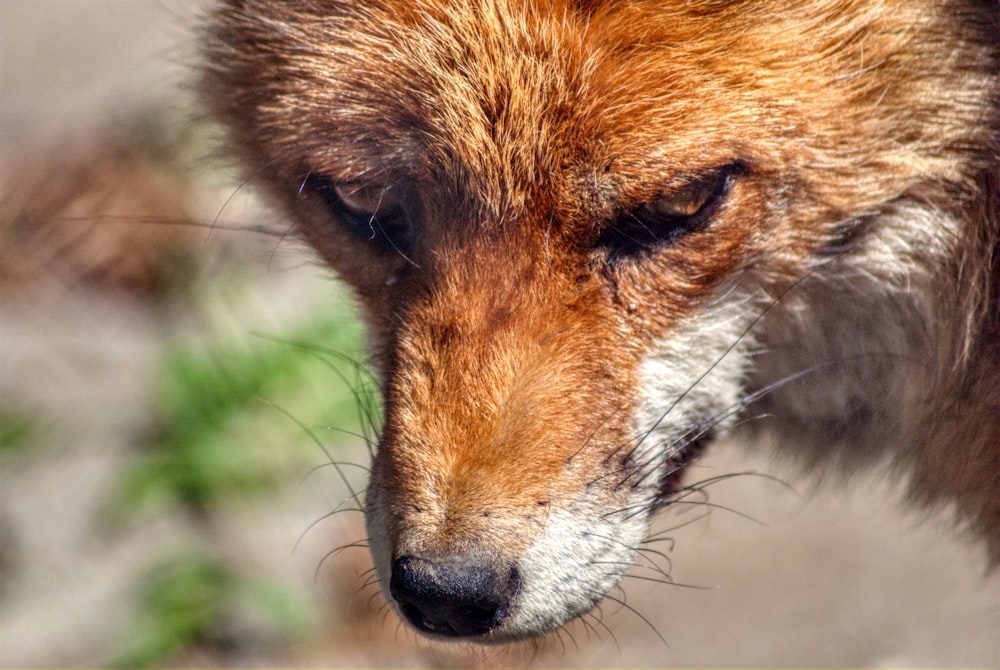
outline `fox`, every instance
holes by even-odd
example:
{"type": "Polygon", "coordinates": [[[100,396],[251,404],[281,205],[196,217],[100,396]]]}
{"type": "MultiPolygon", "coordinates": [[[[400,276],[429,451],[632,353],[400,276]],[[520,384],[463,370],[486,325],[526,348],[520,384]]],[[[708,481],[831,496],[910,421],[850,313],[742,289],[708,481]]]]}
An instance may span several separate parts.
{"type": "Polygon", "coordinates": [[[366,530],[380,589],[404,622],[432,638],[500,644],[544,636],[596,607],[634,563],[652,516],[683,494],[688,468],[720,439],[772,447],[814,472],[854,473],[883,466],[903,483],[913,506],[952,510],[958,528],[981,541],[992,565],[1000,561],[1000,4],[978,0],[216,0],[205,25],[201,91],[208,112],[225,130],[228,150],[353,293],[362,312],[384,410],[365,503],[366,530]]]}

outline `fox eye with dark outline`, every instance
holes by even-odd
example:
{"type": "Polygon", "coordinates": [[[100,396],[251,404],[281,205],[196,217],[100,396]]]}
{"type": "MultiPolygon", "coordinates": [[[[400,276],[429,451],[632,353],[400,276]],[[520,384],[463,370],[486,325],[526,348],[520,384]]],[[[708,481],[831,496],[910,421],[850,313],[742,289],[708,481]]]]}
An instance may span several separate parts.
{"type": "Polygon", "coordinates": [[[655,200],[644,203],[620,215],[610,223],[600,236],[595,247],[608,253],[610,261],[634,258],[653,251],[659,247],[672,244],[684,236],[702,229],[723,203],[740,168],[739,164],[730,164],[693,178],[677,188],[655,200]]]}
{"type": "Polygon", "coordinates": [[[346,226],[358,239],[371,241],[380,251],[394,251],[405,254],[412,244],[412,225],[409,211],[401,194],[391,185],[376,186],[357,182],[338,182],[328,177],[314,174],[306,178],[302,190],[310,191],[319,197],[331,215],[346,226]]]}

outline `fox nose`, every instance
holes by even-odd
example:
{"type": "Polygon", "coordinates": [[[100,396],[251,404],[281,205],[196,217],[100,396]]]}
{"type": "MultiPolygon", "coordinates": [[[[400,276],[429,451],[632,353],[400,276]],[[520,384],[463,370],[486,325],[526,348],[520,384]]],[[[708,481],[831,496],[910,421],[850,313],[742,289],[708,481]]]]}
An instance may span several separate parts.
{"type": "Polygon", "coordinates": [[[394,560],[390,582],[390,593],[397,602],[402,613],[414,626],[423,632],[453,637],[482,636],[497,627],[509,615],[511,603],[520,585],[520,578],[516,567],[499,567],[493,562],[465,557],[434,560],[412,556],[404,556],[394,560]]]}

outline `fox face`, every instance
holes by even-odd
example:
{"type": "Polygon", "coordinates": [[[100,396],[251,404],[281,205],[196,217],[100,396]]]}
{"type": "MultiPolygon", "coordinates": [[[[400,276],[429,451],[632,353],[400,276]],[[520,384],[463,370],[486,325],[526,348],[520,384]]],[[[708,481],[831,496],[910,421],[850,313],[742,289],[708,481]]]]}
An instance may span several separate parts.
{"type": "MultiPolygon", "coordinates": [[[[990,297],[988,264],[964,266],[974,297],[952,280],[956,257],[988,258],[997,225],[988,190],[995,137],[995,32],[985,6],[977,16],[968,2],[932,9],[919,2],[706,3],[485,0],[231,2],[220,3],[207,38],[206,98],[255,178],[294,216],[304,237],[355,291],[366,319],[385,402],[385,419],[365,507],[370,546],[383,591],[404,619],[426,634],[494,642],[543,635],[596,606],[633,562],[652,515],[683,490],[684,469],[719,433],[762,426],[815,455],[825,450],[874,458],[927,432],[918,410],[941,393],[940,373],[985,330],[970,318],[990,297]]],[[[988,425],[969,439],[986,442],[996,435],[988,425]]]]}

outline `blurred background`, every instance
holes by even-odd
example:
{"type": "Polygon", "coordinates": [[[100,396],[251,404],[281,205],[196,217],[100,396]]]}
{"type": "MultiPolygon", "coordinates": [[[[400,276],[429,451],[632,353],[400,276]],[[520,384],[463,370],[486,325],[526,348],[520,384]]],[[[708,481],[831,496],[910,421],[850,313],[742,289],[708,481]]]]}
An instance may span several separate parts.
{"type": "Polygon", "coordinates": [[[189,0],[0,0],[0,664],[6,667],[134,666],[745,666],[749,665],[995,667],[1000,661],[1000,579],[986,574],[982,553],[937,521],[904,511],[888,477],[816,483],[764,458],[723,444],[691,475],[699,480],[739,472],[708,487],[708,504],[678,505],[662,514],[641,564],[599,611],[536,643],[504,648],[435,644],[416,638],[385,605],[372,580],[359,504],[379,412],[351,299],[227,165],[213,157],[215,133],[187,92],[196,65],[196,30],[205,2],[189,0]]]}

